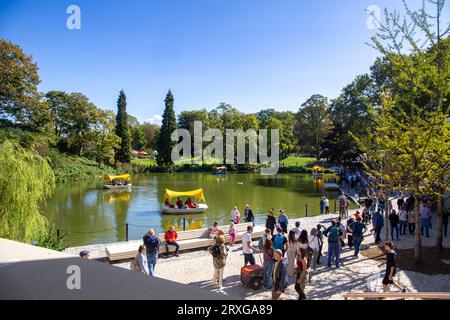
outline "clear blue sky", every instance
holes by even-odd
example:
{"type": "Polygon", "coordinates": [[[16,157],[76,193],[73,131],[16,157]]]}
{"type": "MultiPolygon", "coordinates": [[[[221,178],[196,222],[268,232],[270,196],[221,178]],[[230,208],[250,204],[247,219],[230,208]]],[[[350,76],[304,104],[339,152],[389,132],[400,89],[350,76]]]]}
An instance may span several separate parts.
{"type": "MultiPolygon", "coordinates": [[[[378,53],[365,44],[375,32],[366,26],[368,16],[365,10],[370,4],[393,9],[402,7],[400,0],[196,0],[130,0],[126,1],[100,0],[0,0],[0,37],[20,45],[27,54],[32,54],[40,69],[41,91],[60,90],[85,93],[98,107],[114,109],[119,91],[124,88],[128,101],[128,112],[143,121],[163,112],[165,94],[170,87],[175,95],[175,108],[177,112],[188,109],[214,108],[221,102],[228,102],[243,112],[254,112],[266,107],[295,111],[312,94],[319,93],[331,98],[336,97],[342,88],[359,74],[367,72],[378,53]],[[81,30],[66,29],[66,7],[76,3],[81,9],[81,30]]],[[[421,1],[407,1],[415,6],[421,1]]]]}

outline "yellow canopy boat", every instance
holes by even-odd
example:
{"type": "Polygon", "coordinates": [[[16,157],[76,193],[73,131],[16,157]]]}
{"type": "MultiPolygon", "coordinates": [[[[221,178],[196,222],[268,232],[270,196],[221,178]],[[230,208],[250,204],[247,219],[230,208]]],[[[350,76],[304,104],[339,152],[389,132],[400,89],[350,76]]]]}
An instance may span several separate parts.
{"type": "Polygon", "coordinates": [[[339,189],[339,185],[338,183],[340,179],[340,178],[338,175],[334,174],[324,174],[323,177],[323,189],[332,190],[337,190],[339,189]]]}
{"type": "Polygon", "coordinates": [[[202,188],[195,190],[182,192],[166,189],[164,198],[164,202],[161,207],[161,212],[169,214],[182,214],[199,213],[203,213],[209,207],[204,203],[198,203],[201,202],[205,202],[205,198],[204,193],[202,188]],[[196,203],[192,202],[189,204],[184,203],[181,207],[171,204],[172,199],[183,197],[194,198],[196,203]]]}
{"type": "Polygon", "coordinates": [[[131,175],[127,174],[123,174],[125,175],[116,175],[118,176],[110,175],[104,175],[104,179],[106,183],[104,186],[105,189],[116,189],[131,188],[132,184],[130,183],[131,179],[131,175]]]}

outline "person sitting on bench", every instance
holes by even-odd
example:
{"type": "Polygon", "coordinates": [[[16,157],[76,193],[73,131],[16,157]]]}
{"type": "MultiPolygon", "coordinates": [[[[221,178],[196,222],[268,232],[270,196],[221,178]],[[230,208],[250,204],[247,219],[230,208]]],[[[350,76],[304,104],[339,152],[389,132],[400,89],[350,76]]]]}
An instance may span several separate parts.
{"type": "Polygon", "coordinates": [[[178,237],[178,235],[173,226],[171,226],[169,230],[165,233],[164,237],[166,245],[166,254],[169,255],[169,247],[170,245],[175,246],[175,251],[174,255],[177,257],[179,256],[178,252],[179,248],[179,244],[176,241],[178,237]]]}

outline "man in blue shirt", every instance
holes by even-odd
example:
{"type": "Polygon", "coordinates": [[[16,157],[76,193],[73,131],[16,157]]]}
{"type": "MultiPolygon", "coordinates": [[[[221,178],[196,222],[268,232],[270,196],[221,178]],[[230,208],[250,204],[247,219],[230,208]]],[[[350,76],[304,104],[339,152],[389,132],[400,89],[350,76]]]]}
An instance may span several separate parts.
{"type": "Polygon", "coordinates": [[[280,209],[279,214],[278,222],[282,229],[285,234],[289,233],[288,232],[287,229],[289,221],[287,216],[282,209],[280,209]]]}
{"type": "Polygon", "coordinates": [[[155,269],[158,258],[159,250],[160,252],[161,241],[155,234],[155,230],[151,229],[144,235],[143,240],[144,244],[146,247],[148,267],[149,269],[149,276],[154,276],[155,274],[155,269]]]}
{"type": "Polygon", "coordinates": [[[366,225],[364,225],[361,221],[361,217],[358,217],[355,222],[351,223],[348,228],[350,232],[351,232],[353,237],[354,251],[354,257],[358,257],[359,252],[362,240],[363,240],[363,235],[367,229],[366,225]]]}

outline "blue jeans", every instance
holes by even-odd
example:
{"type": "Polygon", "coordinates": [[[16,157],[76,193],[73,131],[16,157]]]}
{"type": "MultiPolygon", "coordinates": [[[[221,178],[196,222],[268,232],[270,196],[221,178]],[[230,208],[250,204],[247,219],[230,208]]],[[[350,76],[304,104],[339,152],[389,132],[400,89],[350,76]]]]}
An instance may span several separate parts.
{"type": "Polygon", "coordinates": [[[274,261],[264,261],[263,266],[263,283],[264,287],[269,288],[273,287],[272,286],[272,273],[274,261]]]}
{"type": "Polygon", "coordinates": [[[166,242],[166,252],[168,255],[169,251],[169,247],[170,245],[175,246],[175,254],[177,254],[179,249],[179,244],[175,241],[171,242],[166,242]]]}
{"type": "Polygon", "coordinates": [[[394,229],[396,232],[396,237],[397,241],[399,238],[399,226],[397,225],[393,226],[392,224],[390,225],[391,229],[390,227],[391,240],[394,240],[394,229]]]}
{"type": "Polygon", "coordinates": [[[400,221],[400,235],[406,234],[406,230],[408,225],[407,221],[400,221]]]}
{"type": "Polygon", "coordinates": [[[249,254],[244,253],[244,262],[246,266],[248,262],[251,265],[255,265],[255,259],[253,253],[249,253],[249,254]]]}
{"type": "Polygon", "coordinates": [[[332,259],[334,255],[336,259],[336,267],[339,267],[340,249],[340,245],[339,243],[335,243],[329,242],[328,245],[328,266],[331,267],[332,259]]]}
{"type": "Polygon", "coordinates": [[[360,237],[353,236],[354,253],[354,257],[355,256],[357,257],[359,253],[360,249],[360,248],[362,241],[362,239],[364,238],[360,237]]]}
{"type": "Polygon", "coordinates": [[[426,236],[429,237],[429,231],[430,227],[429,222],[431,221],[427,218],[425,219],[421,219],[421,233],[423,237],[424,229],[425,227],[426,232],[426,236]]]}
{"type": "Polygon", "coordinates": [[[147,253],[147,260],[149,271],[149,276],[154,276],[155,274],[155,269],[158,258],[158,252],[154,252],[156,253],[147,253]]]}

